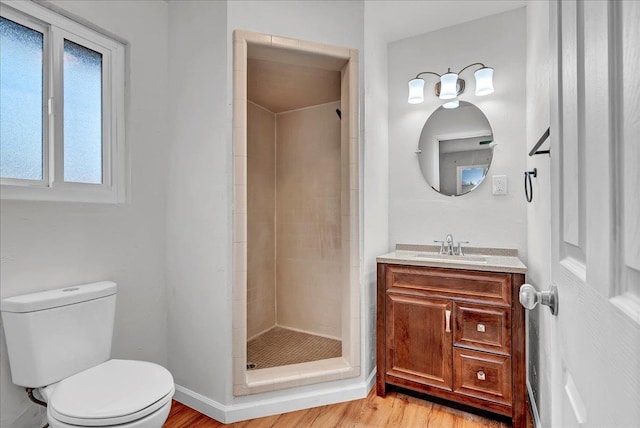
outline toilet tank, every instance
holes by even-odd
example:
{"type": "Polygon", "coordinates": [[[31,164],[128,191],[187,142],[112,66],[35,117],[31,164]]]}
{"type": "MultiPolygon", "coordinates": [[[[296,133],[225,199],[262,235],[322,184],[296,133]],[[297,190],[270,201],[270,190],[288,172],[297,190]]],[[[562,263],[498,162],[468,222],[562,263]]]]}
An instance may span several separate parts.
{"type": "Polygon", "coordinates": [[[0,307],[6,340],[13,384],[35,388],[52,384],[81,371],[106,361],[110,358],[115,309],[117,285],[113,282],[105,281],[2,299],[0,307]]]}

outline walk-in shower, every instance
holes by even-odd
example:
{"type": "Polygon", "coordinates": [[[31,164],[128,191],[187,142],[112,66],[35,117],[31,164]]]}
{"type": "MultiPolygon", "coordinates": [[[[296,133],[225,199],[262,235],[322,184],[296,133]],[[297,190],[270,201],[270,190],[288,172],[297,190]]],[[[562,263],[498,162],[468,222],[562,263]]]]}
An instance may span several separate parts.
{"type": "Polygon", "coordinates": [[[359,167],[357,51],[348,49],[242,31],[234,31],[234,294],[234,394],[241,395],[354,376],[360,373],[359,202],[359,167]]]}

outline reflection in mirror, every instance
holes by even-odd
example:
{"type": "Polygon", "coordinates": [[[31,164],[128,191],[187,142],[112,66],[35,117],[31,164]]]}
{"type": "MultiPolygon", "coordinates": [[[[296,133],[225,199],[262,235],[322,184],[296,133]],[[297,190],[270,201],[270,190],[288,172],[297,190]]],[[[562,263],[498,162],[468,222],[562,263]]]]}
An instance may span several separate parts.
{"type": "Polygon", "coordinates": [[[418,158],[423,176],[433,189],[444,195],[457,196],[467,193],[475,189],[484,180],[492,160],[494,143],[492,129],[486,117],[479,108],[468,102],[460,101],[459,107],[454,109],[446,109],[441,106],[428,118],[423,128],[419,142],[418,158]]]}

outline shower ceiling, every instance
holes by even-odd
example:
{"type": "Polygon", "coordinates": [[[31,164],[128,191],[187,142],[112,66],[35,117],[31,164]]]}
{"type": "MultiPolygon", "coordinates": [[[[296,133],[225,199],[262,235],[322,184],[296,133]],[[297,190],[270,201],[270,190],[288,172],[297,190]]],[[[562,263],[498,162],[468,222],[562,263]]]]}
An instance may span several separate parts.
{"type": "Polygon", "coordinates": [[[288,64],[259,59],[247,58],[247,95],[249,100],[269,110],[274,113],[278,113],[340,100],[340,83],[341,77],[339,71],[330,70],[295,64],[288,64]]]}

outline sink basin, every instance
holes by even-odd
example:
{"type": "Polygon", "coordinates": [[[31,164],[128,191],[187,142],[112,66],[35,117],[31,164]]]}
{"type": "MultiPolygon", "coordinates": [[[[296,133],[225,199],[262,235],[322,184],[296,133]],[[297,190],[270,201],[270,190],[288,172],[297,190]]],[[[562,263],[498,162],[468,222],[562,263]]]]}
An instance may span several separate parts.
{"type": "Polygon", "coordinates": [[[428,261],[437,261],[459,263],[474,264],[478,264],[487,263],[487,257],[480,255],[450,255],[435,253],[422,252],[418,252],[413,254],[409,256],[411,258],[428,261]]]}

